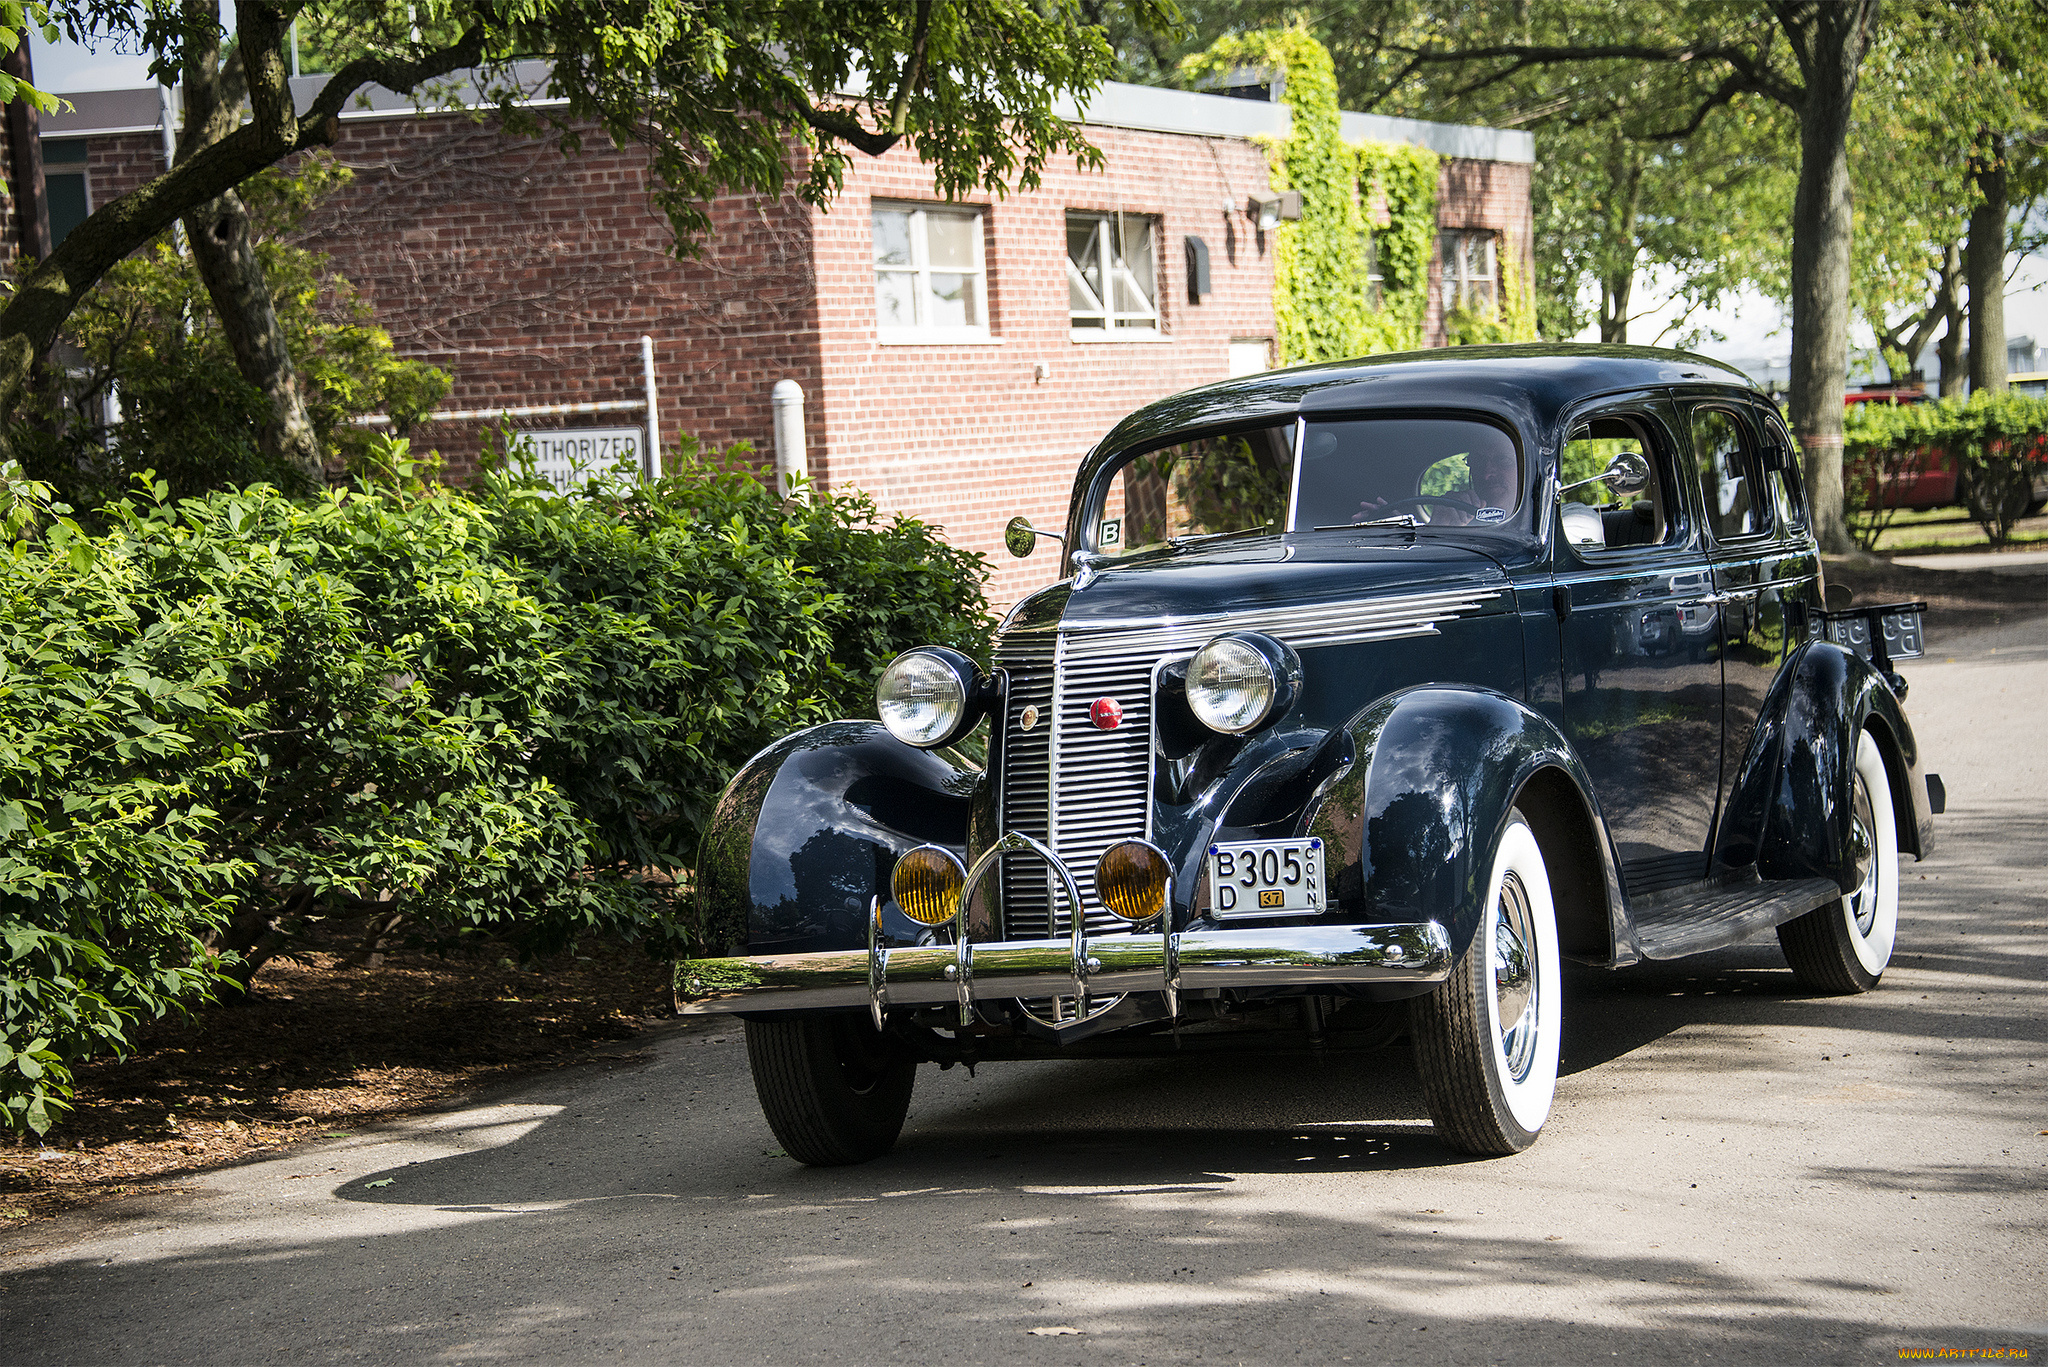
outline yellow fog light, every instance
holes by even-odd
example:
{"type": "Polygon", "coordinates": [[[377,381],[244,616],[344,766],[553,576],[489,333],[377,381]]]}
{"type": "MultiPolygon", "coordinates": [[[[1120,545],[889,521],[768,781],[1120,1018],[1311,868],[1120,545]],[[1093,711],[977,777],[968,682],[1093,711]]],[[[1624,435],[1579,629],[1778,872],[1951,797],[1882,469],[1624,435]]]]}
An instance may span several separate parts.
{"type": "Polygon", "coordinates": [[[892,877],[892,897],[905,915],[923,924],[938,925],[948,922],[957,914],[965,878],[965,869],[951,853],[937,846],[925,845],[912,849],[898,859],[892,877]]]}
{"type": "Polygon", "coordinates": [[[1124,841],[1110,847],[1099,859],[1095,872],[1096,890],[1102,906],[1119,917],[1135,924],[1157,918],[1165,908],[1170,869],[1167,859],[1160,850],[1143,841],[1124,841]]]}

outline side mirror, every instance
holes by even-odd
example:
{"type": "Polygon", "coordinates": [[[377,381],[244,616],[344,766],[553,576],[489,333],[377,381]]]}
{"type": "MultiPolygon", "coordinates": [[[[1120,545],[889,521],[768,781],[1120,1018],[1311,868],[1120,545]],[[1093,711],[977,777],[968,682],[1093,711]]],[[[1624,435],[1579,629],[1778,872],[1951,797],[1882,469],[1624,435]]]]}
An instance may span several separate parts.
{"type": "Polygon", "coordinates": [[[1650,486],[1651,472],[1648,462],[1640,451],[1624,450],[1614,454],[1602,474],[1559,486],[1559,496],[1570,490],[1596,483],[1605,483],[1611,491],[1620,496],[1631,496],[1642,492],[1650,486]]]}
{"type": "Polygon", "coordinates": [[[1615,453],[1601,479],[1614,492],[1623,496],[1632,496],[1648,489],[1651,482],[1651,471],[1646,458],[1639,451],[1626,450],[1615,453]]]}
{"type": "Polygon", "coordinates": [[[1004,539],[1005,547],[1015,558],[1025,558],[1033,553],[1038,538],[1046,537],[1064,544],[1064,537],[1059,534],[1035,528],[1026,517],[1020,515],[1011,519],[1006,525],[1004,539]]]}

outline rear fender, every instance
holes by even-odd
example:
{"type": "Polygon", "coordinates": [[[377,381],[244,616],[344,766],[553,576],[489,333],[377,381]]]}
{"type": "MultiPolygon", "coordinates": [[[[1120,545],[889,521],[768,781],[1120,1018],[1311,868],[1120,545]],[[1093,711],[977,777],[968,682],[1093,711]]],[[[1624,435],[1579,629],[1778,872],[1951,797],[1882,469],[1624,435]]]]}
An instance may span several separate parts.
{"type": "Polygon", "coordinates": [[[1854,882],[1850,848],[1851,787],[1857,737],[1868,728],[1883,751],[1892,789],[1900,849],[1923,859],[1932,849],[1932,818],[1917,742],[1897,700],[1876,670],[1857,656],[1829,642],[1810,642],[1797,650],[1766,695],[1752,743],[1737,772],[1715,841],[1716,864],[1737,869],[1754,862],[1765,879],[1830,878],[1849,892],[1854,882]]]}
{"type": "Polygon", "coordinates": [[[1333,895],[1346,917],[1391,922],[1441,921],[1460,955],[1471,941],[1490,898],[1491,861],[1511,809],[1521,804],[1543,846],[1557,905],[1561,948],[1575,959],[1604,964],[1632,963],[1638,954],[1622,901],[1617,866],[1584,767],[1552,722],[1505,695],[1485,690],[1425,687],[1394,695],[1359,714],[1348,726],[1360,759],[1331,786],[1308,820],[1308,832],[1324,839],[1333,895]]]}
{"type": "MultiPolygon", "coordinates": [[[[937,843],[965,859],[971,795],[982,774],[940,752],[921,750],[892,738],[878,721],[837,721],[794,733],[763,749],[736,774],[718,800],[699,853],[696,955],[718,957],[860,948],[867,944],[866,919],[871,897],[886,893],[896,858],[918,844],[937,843]]],[[[913,943],[924,930],[889,906],[885,912],[889,937],[913,943]]]]}

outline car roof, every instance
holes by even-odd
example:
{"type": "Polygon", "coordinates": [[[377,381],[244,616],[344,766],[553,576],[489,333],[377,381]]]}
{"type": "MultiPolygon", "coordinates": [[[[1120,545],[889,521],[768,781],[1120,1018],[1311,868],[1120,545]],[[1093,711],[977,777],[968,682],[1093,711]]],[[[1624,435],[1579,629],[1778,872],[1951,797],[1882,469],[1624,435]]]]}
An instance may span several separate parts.
{"type": "Polygon", "coordinates": [[[1708,384],[1761,393],[1752,380],[1731,365],[1686,352],[1627,346],[1539,343],[1522,345],[1450,348],[1375,356],[1271,371],[1187,390],[1144,407],[1120,422],[1097,448],[1097,456],[1184,430],[1276,422],[1301,414],[1390,407],[1476,410],[1496,414],[1532,436],[1545,431],[1564,407],[1592,395],[1639,388],[1708,384]]]}

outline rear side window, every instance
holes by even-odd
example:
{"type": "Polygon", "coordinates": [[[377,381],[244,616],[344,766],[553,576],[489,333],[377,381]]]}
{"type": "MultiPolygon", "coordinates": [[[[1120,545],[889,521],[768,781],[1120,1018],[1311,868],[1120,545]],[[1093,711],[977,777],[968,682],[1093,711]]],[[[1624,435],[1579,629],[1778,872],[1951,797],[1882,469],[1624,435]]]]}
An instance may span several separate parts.
{"type": "Polygon", "coordinates": [[[1654,428],[1644,416],[1614,413],[1574,425],[1560,453],[1560,515],[1564,538],[1580,554],[1662,544],[1675,539],[1682,528],[1660,444],[1650,440],[1654,428]],[[1597,478],[1619,453],[1636,452],[1645,458],[1652,476],[1648,488],[1624,497],[1597,478]]]}
{"type": "Polygon", "coordinates": [[[1746,422],[1732,409],[1704,406],[1693,410],[1691,426],[1699,486],[1708,523],[1717,541],[1728,541],[1765,532],[1769,527],[1769,508],[1765,499],[1756,443],[1746,422]]]}
{"type": "Polygon", "coordinates": [[[1801,455],[1799,449],[1792,441],[1785,425],[1775,411],[1768,411],[1762,417],[1766,443],[1774,442],[1783,456],[1780,468],[1767,472],[1766,482],[1773,492],[1779,514],[1786,523],[1795,528],[1805,529],[1808,524],[1801,455]]]}

